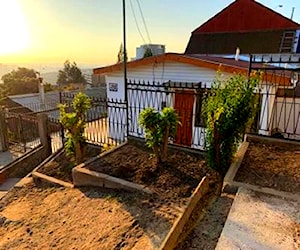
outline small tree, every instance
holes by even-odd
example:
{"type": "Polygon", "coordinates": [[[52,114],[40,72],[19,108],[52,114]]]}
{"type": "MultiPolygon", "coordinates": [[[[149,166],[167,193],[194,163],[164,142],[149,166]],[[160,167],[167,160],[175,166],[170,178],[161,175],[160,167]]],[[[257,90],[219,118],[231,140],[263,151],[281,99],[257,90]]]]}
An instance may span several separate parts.
{"type": "Polygon", "coordinates": [[[150,47],[147,47],[145,50],[143,57],[143,58],[152,57],[153,55],[152,51],[150,47]]]}
{"type": "Polygon", "coordinates": [[[65,143],[65,147],[67,155],[75,155],[75,160],[77,164],[83,162],[84,152],[86,141],[86,139],[83,134],[86,122],[85,121],[85,115],[86,111],[90,108],[91,102],[89,97],[83,93],[79,92],[74,98],[72,102],[72,107],[75,112],[66,112],[67,107],[65,104],[59,106],[60,112],[60,121],[63,126],[67,131],[67,139],[65,143]]]}
{"type": "Polygon", "coordinates": [[[86,80],[82,73],[81,69],[77,66],[76,62],[70,63],[69,59],[68,61],[67,59],[64,64],[64,66],[63,70],[59,70],[58,74],[57,83],[59,85],[67,85],[73,83],[86,83],[86,80]]]}
{"type": "Polygon", "coordinates": [[[124,57],[125,52],[124,54],[124,49],[123,44],[121,44],[119,50],[117,57],[117,63],[121,63],[124,62],[124,58],[125,58],[127,62],[127,52],[125,56],[124,57]]]}
{"type": "Polygon", "coordinates": [[[177,125],[180,124],[177,114],[173,108],[167,107],[162,110],[161,113],[152,108],[147,108],[142,111],[139,116],[139,124],[144,128],[145,132],[146,143],[148,147],[152,148],[156,157],[158,163],[162,163],[166,162],[167,158],[168,140],[169,138],[174,136],[176,132],[177,125]]]}
{"type": "Polygon", "coordinates": [[[257,102],[256,94],[254,92],[259,82],[260,77],[257,73],[247,79],[240,75],[236,75],[226,80],[221,80],[217,79],[214,83],[209,94],[204,101],[203,108],[203,114],[206,119],[207,130],[208,158],[208,164],[223,175],[225,174],[237,149],[238,144],[241,142],[246,129],[255,113],[257,102]]]}

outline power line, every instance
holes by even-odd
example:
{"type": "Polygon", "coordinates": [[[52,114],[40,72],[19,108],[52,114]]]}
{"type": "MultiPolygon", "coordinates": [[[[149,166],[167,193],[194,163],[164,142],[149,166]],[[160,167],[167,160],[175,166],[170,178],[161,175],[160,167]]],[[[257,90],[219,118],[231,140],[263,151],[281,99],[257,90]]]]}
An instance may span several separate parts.
{"type": "Polygon", "coordinates": [[[141,36],[141,37],[143,41],[145,45],[146,43],[144,37],[142,33],[138,24],[135,12],[133,7],[132,0],[130,0],[130,4],[132,12],[136,26],[140,36],[141,36]]]}
{"type": "Polygon", "coordinates": [[[136,1],[138,5],[139,9],[142,19],[147,35],[147,39],[148,38],[150,44],[152,43],[151,40],[148,29],[146,23],[143,13],[139,0],[136,0],[136,1]]]}

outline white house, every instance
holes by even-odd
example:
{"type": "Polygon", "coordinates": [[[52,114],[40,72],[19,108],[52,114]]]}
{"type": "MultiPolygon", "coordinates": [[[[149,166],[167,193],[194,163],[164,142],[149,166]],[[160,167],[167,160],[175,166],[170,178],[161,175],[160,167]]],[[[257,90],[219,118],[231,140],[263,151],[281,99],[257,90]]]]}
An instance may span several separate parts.
{"type": "MultiPolygon", "coordinates": [[[[205,148],[205,129],[200,118],[202,96],[205,89],[209,89],[218,75],[223,78],[228,77],[236,73],[248,75],[249,62],[219,57],[200,55],[187,55],[172,53],[165,54],[133,61],[127,63],[127,69],[128,83],[127,90],[129,113],[129,131],[131,136],[143,137],[143,132],[138,126],[138,116],[141,110],[147,107],[153,107],[160,110],[165,106],[170,106],[175,108],[181,118],[182,125],[179,129],[175,138],[175,143],[202,149],[205,148]]],[[[290,85],[290,76],[282,75],[280,70],[277,69],[275,73],[267,73],[263,75],[263,79],[260,86],[261,102],[261,112],[258,118],[259,122],[259,134],[270,135],[275,128],[280,131],[284,131],[283,125],[287,123],[282,117],[275,116],[275,106],[277,111],[284,104],[276,97],[279,89],[284,86],[290,85]]],[[[116,64],[110,66],[94,69],[94,75],[105,75],[107,84],[107,98],[117,100],[125,100],[125,90],[123,70],[123,64],[116,64]]],[[[112,107],[108,109],[108,120],[112,123],[116,116],[116,112],[112,107]]],[[[300,112],[300,107],[298,101],[295,106],[290,105],[291,112],[300,112]]],[[[110,129],[110,137],[121,136],[110,129]]],[[[122,118],[122,123],[126,123],[126,114],[122,115],[117,115],[122,118]]],[[[292,121],[288,121],[290,125],[295,124],[295,116],[292,121]]],[[[300,135],[300,123],[296,132],[300,135]]]]}

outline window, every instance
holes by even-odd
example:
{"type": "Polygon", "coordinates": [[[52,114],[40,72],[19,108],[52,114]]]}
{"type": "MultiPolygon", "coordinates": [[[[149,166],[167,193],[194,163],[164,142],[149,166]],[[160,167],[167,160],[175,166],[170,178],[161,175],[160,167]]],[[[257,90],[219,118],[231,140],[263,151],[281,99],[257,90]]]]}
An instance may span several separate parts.
{"type": "Polygon", "coordinates": [[[205,119],[201,113],[202,113],[202,106],[204,98],[208,95],[209,91],[209,89],[198,89],[196,92],[196,102],[195,119],[195,127],[206,127],[206,123],[205,119]]]}

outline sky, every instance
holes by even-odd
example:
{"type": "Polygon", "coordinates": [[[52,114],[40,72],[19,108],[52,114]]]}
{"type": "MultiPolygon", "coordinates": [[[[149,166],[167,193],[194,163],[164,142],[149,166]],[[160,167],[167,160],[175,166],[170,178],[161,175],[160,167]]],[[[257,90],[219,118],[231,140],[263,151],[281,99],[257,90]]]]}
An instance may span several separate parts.
{"type": "MultiPolygon", "coordinates": [[[[61,64],[66,60],[74,61],[81,65],[87,65],[102,66],[115,63],[122,39],[123,34],[122,27],[122,0],[0,0],[0,64],[12,63],[61,64]]],[[[144,43],[154,43],[166,45],[166,51],[183,53],[187,44],[192,31],[234,1],[230,0],[126,0],[127,49],[129,58],[135,57],[135,48],[144,43]],[[139,9],[140,4],[150,39],[148,38],[139,9]],[[133,7],[143,38],[139,33],[135,21],[132,9],[133,7]]],[[[294,21],[300,22],[300,0],[257,0],[262,4],[290,18],[294,6],[294,21]]]]}

